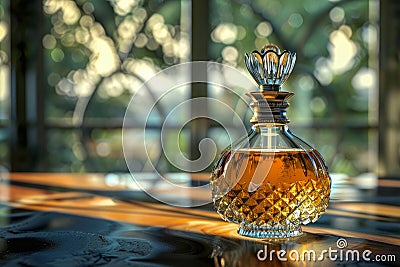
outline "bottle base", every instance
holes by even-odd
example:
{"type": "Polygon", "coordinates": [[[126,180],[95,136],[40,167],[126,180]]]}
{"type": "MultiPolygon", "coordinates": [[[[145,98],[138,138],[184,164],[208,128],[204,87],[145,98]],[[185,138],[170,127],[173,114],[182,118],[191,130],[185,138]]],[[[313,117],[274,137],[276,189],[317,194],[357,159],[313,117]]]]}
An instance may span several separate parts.
{"type": "Polygon", "coordinates": [[[246,225],[243,222],[238,230],[238,234],[249,237],[258,238],[288,238],[301,236],[303,233],[301,226],[298,224],[290,224],[286,226],[278,225],[261,227],[252,225],[246,225]]]}

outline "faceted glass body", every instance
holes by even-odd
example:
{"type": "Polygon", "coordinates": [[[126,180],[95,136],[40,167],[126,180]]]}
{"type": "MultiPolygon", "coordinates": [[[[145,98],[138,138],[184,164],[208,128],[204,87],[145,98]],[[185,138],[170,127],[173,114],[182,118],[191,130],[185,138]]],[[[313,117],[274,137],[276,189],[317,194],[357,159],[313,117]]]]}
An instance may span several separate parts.
{"type": "Polygon", "coordinates": [[[326,210],[329,199],[331,181],[324,160],[316,150],[290,132],[286,124],[261,123],[254,125],[248,135],[239,140],[222,152],[220,157],[215,164],[211,177],[211,186],[214,205],[217,211],[224,220],[240,224],[239,234],[252,237],[263,238],[283,238],[301,235],[302,231],[300,225],[316,221],[326,210]]]}

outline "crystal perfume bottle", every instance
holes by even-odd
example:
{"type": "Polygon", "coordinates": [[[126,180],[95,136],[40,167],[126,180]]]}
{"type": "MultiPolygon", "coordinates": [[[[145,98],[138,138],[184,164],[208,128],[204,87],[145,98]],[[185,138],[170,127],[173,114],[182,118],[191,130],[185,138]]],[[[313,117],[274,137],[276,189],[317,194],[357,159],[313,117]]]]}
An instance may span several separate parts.
{"type": "Polygon", "coordinates": [[[246,67],[259,86],[259,91],[246,93],[252,100],[250,105],[254,114],[251,120],[252,127],[247,136],[241,138],[223,151],[214,166],[211,176],[211,187],[214,205],[216,210],[224,220],[240,224],[238,233],[245,236],[260,238],[284,238],[302,235],[301,225],[316,221],[325,211],[328,205],[331,181],[325,161],[316,150],[291,132],[288,127],[289,120],[286,114],[286,108],[290,106],[287,100],[294,94],[290,92],[281,91],[281,87],[293,70],[297,54],[285,50],[282,53],[276,45],[266,45],[260,52],[256,51],[245,55],[246,67]]]}

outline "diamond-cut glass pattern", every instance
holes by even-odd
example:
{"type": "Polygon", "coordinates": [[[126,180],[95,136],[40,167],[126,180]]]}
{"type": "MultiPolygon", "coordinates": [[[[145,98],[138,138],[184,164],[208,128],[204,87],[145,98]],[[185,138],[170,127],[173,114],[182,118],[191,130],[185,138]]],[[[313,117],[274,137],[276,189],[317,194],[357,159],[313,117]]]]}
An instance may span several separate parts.
{"type": "Polygon", "coordinates": [[[239,150],[228,154],[229,163],[218,172],[214,172],[211,181],[215,206],[218,212],[224,220],[242,224],[239,233],[246,235],[265,237],[282,237],[295,236],[301,234],[300,224],[305,224],[316,221],[325,211],[328,205],[330,190],[330,179],[322,160],[314,160],[320,156],[312,151],[292,150],[276,152],[272,155],[262,155],[263,151],[253,151],[239,150]],[[221,192],[219,187],[220,183],[229,184],[234,184],[233,188],[227,192],[221,192]],[[254,181],[263,181],[255,191],[250,190],[250,185],[254,181]],[[247,164],[241,173],[231,169],[241,164],[247,164]],[[264,173],[265,177],[255,177],[259,173],[264,173]],[[238,158],[243,163],[237,163],[238,158]]]}

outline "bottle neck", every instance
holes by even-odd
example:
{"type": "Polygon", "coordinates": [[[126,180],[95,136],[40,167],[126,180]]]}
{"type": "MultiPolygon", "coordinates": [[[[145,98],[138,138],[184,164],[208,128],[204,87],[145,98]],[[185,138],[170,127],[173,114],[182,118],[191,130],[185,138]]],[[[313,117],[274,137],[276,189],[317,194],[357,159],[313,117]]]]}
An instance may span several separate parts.
{"type": "Polygon", "coordinates": [[[267,131],[280,132],[284,132],[288,130],[289,128],[287,124],[271,123],[254,123],[252,127],[253,129],[261,133],[267,131]]]}
{"type": "Polygon", "coordinates": [[[269,106],[251,105],[253,110],[253,116],[250,121],[251,123],[255,124],[278,125],[276,126],[288,124],[290,121],[286,113],[286,109],[289,105],[289,103],[287,102],[273,103],[272,104],[268,101],[269,106]]]}
{"type": "Polygon", "coordinates": [[[293,95],[293,93],[285,92],[278,92],[270,91],[266,92],[251,92],[247,94],[253,99],[250,105],[253,111],[253,116],[250,121],[251,123],[256,124],[262,123],[282,125],[289,123],[290,121],[286,114],[286,110],[290,105],[287,100],[293,95]]]}
{"type": "Polygon", "coordinates": [[[257,147],[262,149],[266,149],[271,151],[275,151],[277,149],[287,148],[287,145],[281,140],[286,140],[288,126],[284,124],[259,123],[256,123],[252,128],[253,131],[257,133],[258,137],[258,142],[257,147]]]}

